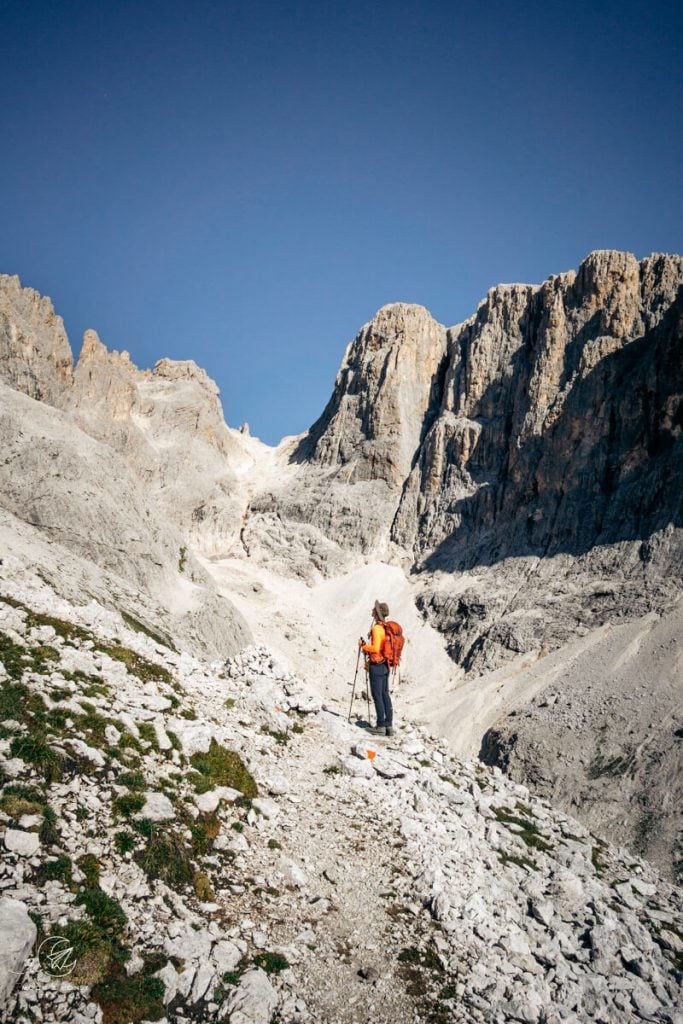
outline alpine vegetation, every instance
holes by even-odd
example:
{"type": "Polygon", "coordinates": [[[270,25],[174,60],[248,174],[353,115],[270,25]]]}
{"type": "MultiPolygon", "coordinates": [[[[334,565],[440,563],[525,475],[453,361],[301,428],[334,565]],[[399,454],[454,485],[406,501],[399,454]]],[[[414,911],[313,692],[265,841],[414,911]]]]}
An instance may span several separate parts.
{"type": "Polygon", "coordinates": [[[405,728],[389,739],[370,741],[336,709],[327,709],[265,646],[251,647],[227,662],[206,663],[166,647],[101,608],[68,607],[36,579],[15,584],[12,560],[3,567],[0,618],[3,639],[2,812],[5,851],[2,877],[3,997],[10,1020],[125,1022],[145,1020],[315,1021],[670,1020],[681,995],[681,893],[641,859],[609,845],[493,768],[460,759],[426,729],[405,728]]]}

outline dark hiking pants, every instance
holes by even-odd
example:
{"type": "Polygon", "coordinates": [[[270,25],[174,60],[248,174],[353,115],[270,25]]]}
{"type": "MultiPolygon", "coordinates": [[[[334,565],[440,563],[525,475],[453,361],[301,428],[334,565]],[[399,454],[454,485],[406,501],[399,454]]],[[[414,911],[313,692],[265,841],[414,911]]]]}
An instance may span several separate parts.
{"type": "Polygon", "coordinates": [[[393,722],[393,710],[389,690],[389,672],[386,663],[375,664],[370,663],[369,670],[370,688],[375,707],[378,727],[391,727],[393,722]]]}

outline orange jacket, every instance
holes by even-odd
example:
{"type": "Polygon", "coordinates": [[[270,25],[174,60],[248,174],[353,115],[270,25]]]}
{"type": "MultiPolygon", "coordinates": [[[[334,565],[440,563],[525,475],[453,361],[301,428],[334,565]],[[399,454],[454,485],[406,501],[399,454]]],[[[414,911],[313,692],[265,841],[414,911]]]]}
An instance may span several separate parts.
{"type": "Polygon", "coordinates": [[[380,655],[382,644],[386,635],[385,630],[383,625],[379,623],[375,623],[372,627],[371,634],[371,643],[362,645],[362,650],[370,655],[370,660],[374,663],[378,663],[384,660],[380,655]]]}

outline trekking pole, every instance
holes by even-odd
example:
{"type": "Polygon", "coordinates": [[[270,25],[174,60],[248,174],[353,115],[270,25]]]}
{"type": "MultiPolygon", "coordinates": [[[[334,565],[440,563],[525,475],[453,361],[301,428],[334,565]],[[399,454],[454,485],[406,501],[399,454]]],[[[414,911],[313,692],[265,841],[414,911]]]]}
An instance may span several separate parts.
{"type": "Polygon", "coordinates": [[[353,683],[351,699],[350,704],[348,717],[347,721],[350,722],[351,716],[357,676],[359,668],[361,649],[359,645],[356,666],[353,683]]]}
{"type": "Polygon", "coordinates": [[[368,663],[366,659],[366,688],[367,710],[367,715],[368,725],[371,726],[370,707],[370,677],[368,663]]]}

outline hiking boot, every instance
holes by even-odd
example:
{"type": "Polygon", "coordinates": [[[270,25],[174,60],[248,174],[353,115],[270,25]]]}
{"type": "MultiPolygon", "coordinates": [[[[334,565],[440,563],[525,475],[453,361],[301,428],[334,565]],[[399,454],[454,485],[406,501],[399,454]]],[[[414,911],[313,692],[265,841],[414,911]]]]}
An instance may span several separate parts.
{"type": "Polygon", "coordinates": [[[385,734],[388,738],[389,737],[393,736],[394,732],[393,727],[389,726],[388,725],[385,729],[385,734]]]}
{"type": "Polygon", "coordinates": [[[370,727],[369,732],[374,735],[386,735],[385,728],[387,727],[383,726],[378,726],[374,727],[370,727]]]}

